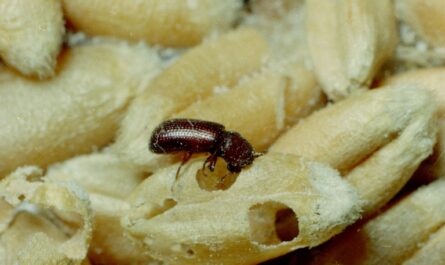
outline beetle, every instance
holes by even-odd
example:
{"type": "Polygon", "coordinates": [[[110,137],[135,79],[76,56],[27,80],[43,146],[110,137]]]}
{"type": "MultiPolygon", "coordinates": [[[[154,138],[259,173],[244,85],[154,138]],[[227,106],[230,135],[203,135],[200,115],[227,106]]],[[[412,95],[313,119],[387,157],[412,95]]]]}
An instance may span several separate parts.
{"type": "Polygon", "coordinates": [[[226,131],[224,126],[218,123],[208,121],[193,119],[171,119],[163,122],[155,128],[151,136],[149,146],[150,151],[160,154],[183,152],[185,153],[182,162],[177,171],[176,176],[177,179],[181,168],[190,158],[195,153],[203,153],[207,152],[211,154],[205,161],[203,165],[203,170],[208,163],[209,170],[213,173],[218,157],[222,158],[226,161],[228,171],[232,173],[238,173],[244,168],[252,163],[254,159],[263,154],[255,152],[250,143],[237,132],[230,131],[226,131]]]}

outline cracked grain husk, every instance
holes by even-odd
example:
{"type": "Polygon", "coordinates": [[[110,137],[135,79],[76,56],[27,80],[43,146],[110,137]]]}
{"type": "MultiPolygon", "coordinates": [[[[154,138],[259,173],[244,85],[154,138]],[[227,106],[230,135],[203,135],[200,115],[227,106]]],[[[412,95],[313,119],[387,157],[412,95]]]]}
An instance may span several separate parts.
{"type": "MultiPolygon", "coordinates": [[[[92,213],[87,193],[76,184],[65,182],[40,181],[42,174],[42,169],[35,167],[23,167],[18,169],[9,175],[0,182],[0,197],[16,208],[21,202],[25,202],[33,204],[45,210],[54,210],[66,212],[77,215],[82,221],[79,227],[67,238],[65,232],[60,226],[55,227],[54,225],[36,216],[30,218],[45,223],[41,225],[45,230],[34,229],[32,226],[24,224],[25,228],[31,230],[30,233],[23,233],[22,228],[15,232],[17,223],[13,223],[6,229],[2,233],[2,240],[10,241],[9,243],[1,245],[0,253],[4,254],[5,259],[11,258],[15,262],[16,258],[22,264],[36,265],[53,264],[82,264],[86,258],[91,238],[92,230],[92,213]],[[17,247],[20,251],[10,252],[14,255],[9,256],[9,247],[17,247]]],[[[31,223],[35,221],[29,220],[31,223]]]]}
{"type": "MultiPolygon", "coordinates": [[[[45,178],[54,181],[71,181],[76,183],[88,192],[94,214],[94,221],[92,238],[88,256],[92,262],[100,264],[119,264],[126,265],[149,264],[154,260],[146,254],[140,243],[126,235],[120,224],[120,218],[129,207],[125,199],[144,178],[144,174],[136,167],[130,163],[122,160],[112,154],[104,153],[95,153],[76,157],[58,164],[55,164],[49,167],[45,178]]],[[[72,220],[67,216],[59,212],[58,215],[66,222],[78,225],[78,220],[72,220]]]]}

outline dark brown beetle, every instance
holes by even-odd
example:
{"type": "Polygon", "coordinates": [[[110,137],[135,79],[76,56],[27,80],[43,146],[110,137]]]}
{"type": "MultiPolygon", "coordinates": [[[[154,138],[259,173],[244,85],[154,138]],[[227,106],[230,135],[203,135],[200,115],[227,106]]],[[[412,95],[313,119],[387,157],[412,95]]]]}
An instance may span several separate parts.
{"type": "Polygon", "coordinates": [[[180,169],[190,158],[193,153],[201,153],[208,152],[210,155],[203,164],[203,170],[208,163],[210,171],[214,171],[218,156],[222,158],[227,162],[227,169],[232,173],[238,173],[245,167],[252,164],[253,160],[261,154],[255,152],[249,142],[236,132],[226,131],[223,125],[216,123],[207,121],[192,119],[172,119],[163,122],[153,131],[148,148],[153,152],[158,154],[165,153],[185,152],[184,158],[177,172],[176,177],[178,176],[180,169]]]}

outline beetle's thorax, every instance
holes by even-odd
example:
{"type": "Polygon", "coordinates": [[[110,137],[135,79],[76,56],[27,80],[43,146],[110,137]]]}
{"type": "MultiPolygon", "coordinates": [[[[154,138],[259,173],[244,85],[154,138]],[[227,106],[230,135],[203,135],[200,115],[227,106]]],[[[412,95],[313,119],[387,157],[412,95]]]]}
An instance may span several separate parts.
{"type": "Polygon", "coordinates": [[[224,134],[223,141],[220,146],[219,155],[226,161],[229,171],[234,172],[239,172],[245,167],[249,165],[253,162],[254,158],[254,151],[252,147],[249,142],[245,139],[238,133],[234,132],[226,131],[224,134]]]}

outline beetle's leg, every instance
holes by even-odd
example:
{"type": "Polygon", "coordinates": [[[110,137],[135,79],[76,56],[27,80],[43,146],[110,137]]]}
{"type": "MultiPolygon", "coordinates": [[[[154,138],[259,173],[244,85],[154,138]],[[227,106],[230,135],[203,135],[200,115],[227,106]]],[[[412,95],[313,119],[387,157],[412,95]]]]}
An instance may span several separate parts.
{"type": "Polygon", "coordinates": [[[212,173],[215,169],[216,164],[218,156],[217,158],[217,154],[216,156],[215,154],[211,156],[209,167],[209,168],[212,173]]]}
{"type": "Polygon", "coordinates": [[[187,161],[191,158],[192,154],[191,152],[187,152],[189,153],[185,153],[184,155],[181,163],[177,170],[175,180],[178,180],[180,170],[185,163],[187,163],[187,161]]]}
{"type": "Polygon", "coordinates": [[[206,172],[204,171],[207,164],[209,164],[209,169],[212,173],[214,171],[217,159],[217,155],[215,154],[211,154],[205,161],[202,168],[203,172],[206,172]]]}

